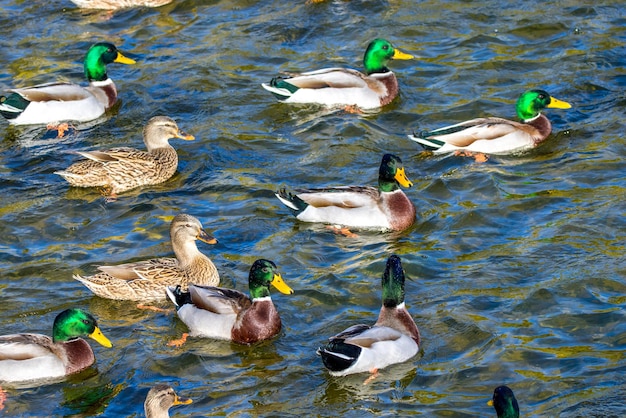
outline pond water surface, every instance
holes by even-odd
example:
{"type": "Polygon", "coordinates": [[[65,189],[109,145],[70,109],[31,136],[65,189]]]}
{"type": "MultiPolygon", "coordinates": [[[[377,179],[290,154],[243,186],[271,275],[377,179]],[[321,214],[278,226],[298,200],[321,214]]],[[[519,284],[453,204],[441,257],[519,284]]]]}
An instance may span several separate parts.
{"type": "Polygon", "coordinates": [[[626,323],[625,200],[626,20],[624,4],[605,1],[342,1],[177,1],[157,9],[139,8],[113,12],[83,11],[67,0],[46,1],[0,0],[0,85],[2,89],[57,80],[83,82],[82,57],[91,44],[107,39],[138,63],[134,66],[110,65],[108,72],[119,88],[120,104],[99,123],[84,124],[61,139],[39,127],[13,127],[0,120],[0,333],[49,332],[56,313],[71,306],[92,312],[114,345],[110,350],[93,343],[97,366],[66,381],[36,388],[7,388],[3,416],[142,416],[144,395],[155,383],[168,383],[195,403],[171,410],[176,416],[378,416],[483,417],[496,415],[487,404],[495,387],[505,383],[515,391],[524,417],[618,417],[626,415],[626,323]],[[219,267],[223,286],[246,290],[248,269],[255,258],[273,259],[295,294],[272,296],[283,320],[283,333],[273,340],[251,347],[193,338],[180,349],[166,345],[187,329],[174,315],[137,309],[135,304],[99,299],[71,277],[73,273],[92,274],[97,265],[172,255],[168,234],[169,219],[181,211],[198,217],[220,244],[200,247],[219,267]],[[355,239],[337,235],[322,226],[299,223],[272,194],[280,187],[375,184],[381,156],[389,152],[401,157],[414,187],[405,191],[418,208],[418,222],[402,234],[360,233],[355,239]],[[380,306],[380,278],[388,255],[399,254],[407,274],[406,300],[424,339],[417,357],[384,370],[367,386],[363,374],[338,379],[327,374],[314,350],[330,336],[357,322],[375,322],[380,306]],[[372,115],[281,104],[259,86],[280,72],[343,66],[359,68],[366,44],[382,36],[417,59],[390,63],[400,82],[401,95],[393,104],[372,115]],[[197,137],[194,142],[172,141],[180,156],[179,172],[167,183],[127,193],[108,203],[94,190],[73,189],[53,173],[77,160],[70,151],[120,146],[143,147],[140,131],[149,117],[162,114],[175,118],[183,129],[197,137]],[[407,139],[405,134],[489,115],[514,118],[514,104],[520,92],[539,87],[572,104],[571,110],[548,110],[554,132],[546,144],[522,156],[490,157],[485,163],[454,155],[434,156],[407,139]]]}

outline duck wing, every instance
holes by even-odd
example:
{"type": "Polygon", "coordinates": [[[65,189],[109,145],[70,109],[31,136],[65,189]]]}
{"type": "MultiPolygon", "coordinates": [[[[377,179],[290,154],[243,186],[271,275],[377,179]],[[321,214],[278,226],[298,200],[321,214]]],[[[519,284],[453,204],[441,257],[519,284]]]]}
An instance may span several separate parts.
{"type": "Polygon", "coordinates": [[[334,88],[360,88],[367,87],[366,75],[356,70],[340,68],[328,68],[309,72],[294,74],[288,74],[292,77],[286,79],[287,82],[300,88],[311,89],[334,88]]]}
{"type": "Polygon", "coordinates": [[[394,341],[402,337],[402,333],[392,328],[386,327],[370,326],[360,324],[362,325],[355,325],[330,338],[330,341],[340,340],[348,344],[356,345],[362,347],[367,348],[371,347],[374,343],[384,341],[394,341]]]}
{"type": "Polygon", "coordinates": [[[18,94],[27,100],[33,102],[62,101],[66,102],[71,101],[78,101],[94,96],[88,90],[76,84],[68,83],[48,83],[24,88],[12,89],[10,91],[18,94]]]}
{"type": "Polygon", "coordinates": [[[477,140],[495,140],[511,134],[522,133],[533,135],[536,130],[533,126],[500,118],[479,118],[427,132],[422,132],[418,135],[422,138],[441,141],[459,147],[465,147],[470,145],[477,140]]]}
{"type": "Polygon", "coordinates": [[[346,186],[344,187],[321,188],[309,189],[296,189],[297,197],[313,207],[319,208],[333,206],[347,209],[367,206],[371,206],[373,202],[377,202],[380,197],[380,193],[377,188],[366,186],[346,186]]]}
{"type": "Polygon", "coordinates": [[[55,355],[52,349],[53,345],[52,339],[47,336],[39,334],[14,334],[8,335],[0,336],[0,361],[7,360],[26,360],[46,356],[55,355]]]}
{"type": "Polygon", "coordinates": [[[232,314],[236,315],[243,310],[248,309],[253,303],[247,295],[237,290],[218,287],[194,285],[189,285],[189,291],[192,303],[198,308],[219,314],[232,314]]]}
{"type": "Polygon", "coordinates": [[[159,258],[111,266],[98,266],[99,270],[115,278],[128,281],[137,280],[164,280],[172,276],[179,276],[184,273],[179,269],[177,259],[173,258],[159,258]]]}

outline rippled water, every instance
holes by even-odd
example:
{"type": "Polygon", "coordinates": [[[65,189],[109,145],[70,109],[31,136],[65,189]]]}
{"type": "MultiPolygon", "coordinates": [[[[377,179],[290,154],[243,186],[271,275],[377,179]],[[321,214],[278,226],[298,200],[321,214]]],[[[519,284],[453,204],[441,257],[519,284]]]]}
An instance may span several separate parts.
{"type": "Polygon", "coordinates": [[[54,315],[73,305],[93,312],[114,348],[94,347],[98,366],[64,382],[31,389],[7,389],[4,416],[138,416],[149,387],[158,382],[169,383],[195,403],[171,410],[177,416],[376,416],[419,415],[431,417],[496,416],[486,404],[495,386],[507,383],[517,395],[523,416],[616,417],[626,414],[625,238],[624,203],[626,16],[619,2],[582,2],[329,1],[321,3],[262,1],[178,1],[157,9],[131,9],[113,13],[81,11],[67,0],[40,2],[1,0],[0,88],[57,80],[82,81],[82,57],[90,44],[108,39],[139,63],[134,66],[110,65],[108,74],[116,81],[122,102],[102,123],[85,125],[61,140],[39,128],[14,128],[0,120],[0,299],[0,334],[27,331],[49,333],[54,315]],[[93,273],[96,265],[169,255],[168,218],[180,211],[196,215],[221,243],[199,247],[215,261],[226,285],[246,290],[249,265],[258,257],[273,259],[296,294],[273,296],[285,324],[281,337],[251,348],[195,338],[179,350],[165,345],[187,329],[175,316],[136,309],[135,304],[98,299],[70,277],[74,272],[93,273]],[[381,154],[388,152],[400,155],[415,186],[406,192],[418,207],[419,221],[401,234],[360,233],[358,238],[341,237],[320,226],[298,223],[272,195],[277,188],[316,185],[375,184],[381,154]],[[420,353],[412,361],[386,369],[366,387],[363,375],[333,379],[324,369],[314,350],[331,335],[357,322],[374,322],[380,306],[380,277],[388,254],[401,255],[407,274],[407,305],[424,337],[420,353]],[[357,115],[278,103],[259,86],[277,73],[333,66],[361,67],[362,50],[374,37],[384,37],[419,59],[391,63],[401,85],[401,98],[375,115],[357,115]],[[126,145],[142,148],[140,131],[150,115],[168,114],[197,139],[193,142],[173,141],[181,159],[178,175],[164,184],[126,193],[116,202],[106,203],[96,191],[71,189],[53,172],[76,161],[71,151],[126,145]],[[520,92],[537,86],[574,105],[571,110],[549,110],[554,132],[547,144],[520,157],[491,157],[485,164],[463,157],[430,155],[405,138],[411,130],[434,128],[482,115],[514,117],[513,105],[520,92]]]}

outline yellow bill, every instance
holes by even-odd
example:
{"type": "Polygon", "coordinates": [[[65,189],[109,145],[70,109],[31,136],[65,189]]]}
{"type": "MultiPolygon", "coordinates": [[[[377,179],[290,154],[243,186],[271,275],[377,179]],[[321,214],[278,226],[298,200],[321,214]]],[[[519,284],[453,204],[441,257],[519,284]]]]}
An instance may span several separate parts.
{"type": "Polygon", "coordinates": [[[134,64],[137,62],[136,61],[125,56],[118,51],[118,54],[114,61],[115,62],[125,64],[134,64]]]}
{"type": "Polygon", "coordinates": [[[281,274],[277,273],[273,276],[273,280],[270,283],[279,291],[284,294],[293,294],[294,292],[283,280],[281,274]]]}
{"type": "Polygon", "coordinates": [[[413,184],[408,178],[405,173],[405,171],[404,167],[400,167],[402,168],[397,168],[394,178],[401,186],[406,187],[411,187],[413,184]]]}
{"type": "Polygon", "coordinates": [[[94,331],[90,334],[88,336],[107,348],[111,348],[113,346],[108,338],[104,336],[99,327],[95,327],[94,331]]]}
{"type": "Polygon", "coordinates": [[[559,100],[551,96],[551,100],[547,107],[550,108],[568,109],[572,107],[571,106],[570,104],[564,101],[559,100]]]}
{"type": "Polygon", "coordinates": [[[392,57],[392,59],[406,60],[412,59],[415,57],[414,56],[403,52],[399,50],[394,48],[394,54],[392,57]]]}

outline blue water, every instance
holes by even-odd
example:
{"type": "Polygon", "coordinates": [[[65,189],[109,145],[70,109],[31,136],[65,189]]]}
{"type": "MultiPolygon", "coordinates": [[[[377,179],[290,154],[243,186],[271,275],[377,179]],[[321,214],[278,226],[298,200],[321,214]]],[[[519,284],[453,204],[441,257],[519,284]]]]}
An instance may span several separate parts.
{"type": "Polygon", "coordinates": [[[626,283],[624,203],[626,16],[624,5],[613,2],[326,1],[321,3],[262,1],[176,1],[164,7],[105,12],[79,10],[68,0],[41,2],[1,0],[0,89],[58,80],[83,82],[82,59],[90,44],[106,39],[138,62],[135,66],[110,65],[108,73],[117,83],[121,103],[99,123],[81,125],[61,139],[42,128],[15,128],[0,120],[0,333],[49,332],[55,315],[67,307],[82,307],[95,315],[114,348],[93,345],[97,366],[66,381],[31,389],[6,388],[3,416],[142,416],[145,393],[156,383],[168,383],[195,403],[170,410],[177,416],[398,416],[455,417],[496,416],[487,403],[495,387],[505,383],[514,390],[524,417],[621,417],[626,412],[626,283]],[[245,290],[250,264],[259,257],[274,260],[295,295],[273,295],[284,325],[280,337],[253,347],[193,338],[179,350],[166,345],[187,329],[174,315],[136,309],[135,304],[97,298],[71,277],[73,273],[92,274],[97,266],[172,254],[168,239],[169,218],[182,211],[198,217],[220,244],[200,247],[219,268],[224,286],[245,290]],[[418,222],[406,232],[391,234],[360,233],[356,239],[337,235],[322,226],[297,222],[272,194],[280,187],[375,184],[381,156],[389,151],[401,157],[414,187],[406,192],[418,208],[418,222]],[[375,322],[380,306],[380,279],[387,256],[398,253],[407,273],[407,305],[424,338],[420,353],[411,361],[382,370],[373,382],[363,386],[364,374],[335,379],[326,372],[314,350],[330,336],[355,323],[375,322]],[[385,37],[416,60],[391,62],[401,87],[401,97],[378,113],[361,115],[279,103],[259,85],[281,72],[340,66],[360,68],[364,48],[374,37],[385,37]],[[142,147],[141,130],[151,115],[168,114],[197,139],[192,142],[172,141],[180,156],[179,173],[166,183],[126,193],[107,203],[97,191],[70,188],[55,172],[77,160],[72,151],[121,146],[142,147]],[[539,87],[572,104],[572,109],[546,111],[554,130],[546,144],[520,157],[491,157],[485,163],[458,156],[433,156],[405,137],[414,130],[432,129],[480,116],[514,117],[514,104],[520,92],[539,87]]]}

